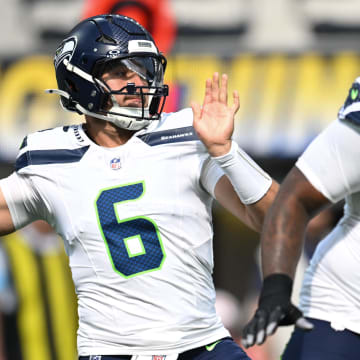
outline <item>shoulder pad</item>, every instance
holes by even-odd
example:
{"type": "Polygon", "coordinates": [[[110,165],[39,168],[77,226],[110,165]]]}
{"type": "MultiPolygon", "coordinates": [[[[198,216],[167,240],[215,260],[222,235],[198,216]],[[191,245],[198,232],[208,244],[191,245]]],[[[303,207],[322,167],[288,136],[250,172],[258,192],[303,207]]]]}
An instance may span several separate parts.
{"type": "Polygon", "coordinates": [[[163,113],[160,123],[160,127],[168,129],[173,128],[177,128],[191,126],[193,125],[193,116],[192,109],[190,108],[186,108],[177,112],[171,113],[163,113]]]}
{"type": "Polygon", "coordinates": [[[339,120],[345,122],[351,123],[353,125],[360,127],[360,77],[358,77],[352,85],[350,89],[347,97],[344,104],[339,111],[338,116],[339,120]]]}
{"type": "Polygon", "coordinates": [[[40,165],[66,163],[80,161],[83,156],[88,149],[90,145],[79,143],[79,140],[74,133],[76,126],[69,127],[60,127],[52,129],[43,130],[27,135],[24,139],[20,147],[20,150],[16,160],[15,166],[16,172],[32,165],[40,165]]]}
{"type": "Polygon", "coordinates": [[[172,143],[186,142],[191,141],[195,141],[199,140],[197,135],[193,127],[193,118],[192,111],[189,107],[189,109],[185,109],[178,112],[167,114],[163,114],[163,115],[158,125],[155,129],[150,130],[145,133],[137,136],[137,137],[150,146],[154,146],[172,143]]]}

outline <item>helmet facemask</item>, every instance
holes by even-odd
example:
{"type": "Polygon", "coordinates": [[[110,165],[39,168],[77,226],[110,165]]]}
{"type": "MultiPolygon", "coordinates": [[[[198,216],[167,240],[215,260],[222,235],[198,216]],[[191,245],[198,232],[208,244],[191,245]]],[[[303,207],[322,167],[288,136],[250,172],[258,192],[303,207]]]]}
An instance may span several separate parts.
{"type": "Polygon", "coordinates": [[[104,95],[103,101],[100,109],[92,116],[107,120],[120,127],[134,130],[138,130],[149,124],[150,121],[159,119],[161,113],[163,108],[168,91],[167,85],[163,85],[163,75],[164,63],[160,56],[130,56],[106,61],[97,65],[94,72],[95,73],[94,80],[98,85],[104,95]],[[120,89],[111,89],[102,77],[105,74],[114,71],[118,73],[122,71],[130,71],[138,75],[143,81],[144,85],[137,85],[133,82],[129,82],[120,89]],[[123,106],[119,104],[116,98],[120,96],[128,97],[135,97],[141,100],[139,106],[123,106]]]}

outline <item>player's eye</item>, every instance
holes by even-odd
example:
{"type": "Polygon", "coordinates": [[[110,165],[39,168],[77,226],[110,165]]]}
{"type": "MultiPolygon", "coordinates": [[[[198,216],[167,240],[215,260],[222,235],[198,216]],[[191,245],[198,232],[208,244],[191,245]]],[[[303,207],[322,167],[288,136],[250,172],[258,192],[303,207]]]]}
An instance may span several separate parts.
{"type": "Polygon", "coordinates": [[[125,68],[123,69],[118,69],[113,72],[113,74],[114,76],[122,78],[126,78],[128,76],[129,70],[125,68]]]}

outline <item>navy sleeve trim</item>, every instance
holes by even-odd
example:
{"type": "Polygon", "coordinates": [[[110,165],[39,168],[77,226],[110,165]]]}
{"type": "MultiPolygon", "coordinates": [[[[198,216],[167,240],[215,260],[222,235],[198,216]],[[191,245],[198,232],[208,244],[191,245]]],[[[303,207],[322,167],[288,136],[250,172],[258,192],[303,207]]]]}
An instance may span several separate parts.
{"type": "Polygon", "coordinates": [[[189,141],[199,140],[199,139],[193,127],[189,126],[190,127],[185,127],[174,129],[155,132],[140,135],[137,137],[147,144],[151,146],[155,146],[170,143],[175,143],[189,141]]]}
{"type": "Polygon", "coordinates": [[[45,150],[38,150],[28,151],[22,154],[16,161],[15,166],[15,170],[17,171],[21,169],[30,165],[42,165],[46,164],[67,163],[77,162],[81,160],[81,159],[89,148],[89,144],[88,146],[81,147],[76,149],[67,149],[45,150]]]}

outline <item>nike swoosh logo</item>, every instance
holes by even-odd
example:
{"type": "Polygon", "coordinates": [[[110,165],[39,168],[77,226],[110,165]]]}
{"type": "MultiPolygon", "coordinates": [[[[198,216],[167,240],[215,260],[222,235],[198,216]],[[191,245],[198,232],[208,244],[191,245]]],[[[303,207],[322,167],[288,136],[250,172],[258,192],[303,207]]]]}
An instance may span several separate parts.
{"type": "Polygon", "coordinates": [[[208,345],[205,346],[206,350],[210,352],[211,351],[212,351],[215,347],[221,340],[217,341],[212,344],[208,345]]]}

